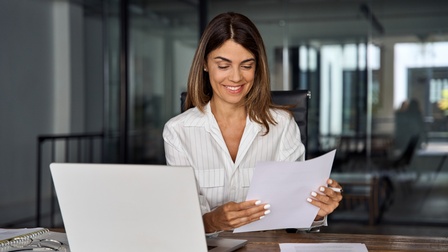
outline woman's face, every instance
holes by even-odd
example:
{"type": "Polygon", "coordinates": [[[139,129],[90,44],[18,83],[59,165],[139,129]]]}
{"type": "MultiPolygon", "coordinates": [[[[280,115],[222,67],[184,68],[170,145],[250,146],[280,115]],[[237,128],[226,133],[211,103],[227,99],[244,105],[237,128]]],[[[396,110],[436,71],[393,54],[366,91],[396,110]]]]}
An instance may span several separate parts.
{"type": "Polygon", "coordinates": [[[232,40],[228,40],[220,47],[210,52],[207,58],[206,66],[205,67],[209,74],[210,81],[213,91],[213,102],[217,103],[238,104],[242,101],[250,90],[252,88],[255,76],[256,61],[253,54],[242,46],[232,40]]]}

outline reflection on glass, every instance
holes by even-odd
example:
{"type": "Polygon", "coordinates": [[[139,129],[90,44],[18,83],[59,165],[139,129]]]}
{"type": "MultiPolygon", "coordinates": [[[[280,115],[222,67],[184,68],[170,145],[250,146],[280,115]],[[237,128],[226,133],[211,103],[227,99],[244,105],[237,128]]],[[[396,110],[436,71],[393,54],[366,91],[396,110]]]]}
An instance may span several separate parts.
{"type": "MultiPolygon", "coordinates": [[[[388,34],[391,28],[384,23],[386,33],[378,34],[369,20],[359,21],[359,10],[353,7],[351,2],[330,2],[323,8],[314,6],[310,1],[234,1],[230,4],[225,1],[206,1],[208,19],[223,11],[237,11],[248,15],[258,26],[264,38],[271,72],[271,85],[273,90],[288,89],[311,89],[308,138],[311,157],[329,149],[337,148],[340,156],[335,165],[336,170],[348,167],[344,172],[370,172],[372,158],[392,158],[399,141],[398,133],[402,126],[396,127],[396,112],[403,101],[409,101],[414,98],[418,101],[424,124],[423,131],[427,132],[427,142],[447,142],[448,136],[447,110],[448,98],[448,57],[446,36],[422,42],[414,33],[402,37],[388,34]]],[[[185,1],[139,2],[133,1],[131,10],[130,35],[129,80],[130,84],[129,107],[129,145],[130,161],[136,163],[164,163],[164,155],[161,134],[164,123],[170,118],[180,112],[179,94],[185,90],[188,72],[199,35],[197,2],[185,1]]],[[[110,115],[106,121],[106,129],[115,131],[118,90],[118,77],[113,75],[118,73],[117,46],[111,42],[109,91],[110,115]]],[[[369,6],[382,23],[381,10],[396,11],[398,18],[403,7],[375,9],[375,1],[369,1],[369,6]]],[[[110,41],[117,41],[116,18],[110,15],[110,41]]],[[[418,155],[408,166],[420,166],[418,155]]],[[[380,4],[386,6],[391,1],[385,1],[380,4]]],[[[397,182],[396,178],[392,176],[390,181],[397,182]]],[[[385,188],[383,194],[390,193],[385,188]]]]}

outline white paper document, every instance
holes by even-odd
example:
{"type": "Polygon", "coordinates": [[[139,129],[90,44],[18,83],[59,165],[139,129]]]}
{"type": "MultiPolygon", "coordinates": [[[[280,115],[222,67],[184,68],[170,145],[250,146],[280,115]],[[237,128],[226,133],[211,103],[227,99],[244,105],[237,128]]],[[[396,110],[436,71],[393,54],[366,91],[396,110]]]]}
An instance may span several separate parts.
{"type": "Polygon", "coordinates": [[[319,209],[306,201],[312,191],[318,192],[319,186],[325,186],[330,175],[336,149],[316,158],[299,162],[263,162],[256,164],[248,194],[246,199],[251,200],[256,199],[271,205],[271,213],[264,218],[241,227],[234,230],[235,233],[244,232],[290,228],[310,228],[317,214],[319,209]]]}
{"type": "Polygon", "coordinates": [[[368,252],[367,248],[365,244],[359,243],[282,243],[279,244],[281,252],[323,252],[321,251],[330,252],[368,252]]]}

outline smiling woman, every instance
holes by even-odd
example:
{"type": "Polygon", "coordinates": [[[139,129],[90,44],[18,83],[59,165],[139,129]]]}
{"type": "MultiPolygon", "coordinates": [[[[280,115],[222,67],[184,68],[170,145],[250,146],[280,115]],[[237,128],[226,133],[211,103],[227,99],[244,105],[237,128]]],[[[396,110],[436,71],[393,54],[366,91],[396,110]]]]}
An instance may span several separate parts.
{"type": "MultiPolygon", "coordinates": [[[[185,166],[192,166],[195,170],[205,231],[209,233],[233,229],[261,219],[270,213],[270,204],[259,199],[245,200],[256,163],[262,161],[304,161],[305,148],[301,141],[300,131],[289,110],[285,107],[274,105],[271,99],[270,83],[265,48],[259,32],[255,26],[246,16],[235,13],[223,13],[214,18],[205,29],[194,57],[189,76],[187,97],[184,106],[185,112],[169,120],[165,125],[163,135],[165,143],[165,154],[168,165],[185,166]]],[[[291,195],[292,200],[308,201],[319,209],[314,226],[326,225],[326,216],[336,208],[342,198],[341,193],[328,189],[326,185],[322,185],[323,191],[310,192],[310,197],[306,199],[296,199],[291,195]]],[[[335,188],[341,188],[337,182],[329,179],[327,183],[335,188]]]]}
{"type": "Polygon", "coordinates": [[[233,64],[233,71],[229,71],[234,75],[227,80],[237,80],[242,76],[237,76],[244,71],[234,71],[237,69],[246,68],[251,66],[254,74],[252,82],[252,87],[248,89],[247,98],[243,103],[248,109],[250,118],[255,121],[264,125],[267,131],[269,131],[269,124],[275,123],[269,113],[270,99],[270,80],[264,43],[258,30],[254,24],[245,16],[237,14],[224,13],[215,17],[209,24],[203,34],[196,52],[190,71],[188,86],[188,94],[185,105],[186,109],[193,107],[197,107],[202,111],[204,106],[212,99],[213,92],[211,84],[211,77],[207,71],[201,71],[204,69],[208,70],[213,60],[220,67],[228,67],[233,64]],[[226,53],[226,55],[220,55],[220,53],[226,53]],[[225,44],[229,41],[229,45],[225,44]],[[235,58],[228,58],[231,56],[235,58]]]}

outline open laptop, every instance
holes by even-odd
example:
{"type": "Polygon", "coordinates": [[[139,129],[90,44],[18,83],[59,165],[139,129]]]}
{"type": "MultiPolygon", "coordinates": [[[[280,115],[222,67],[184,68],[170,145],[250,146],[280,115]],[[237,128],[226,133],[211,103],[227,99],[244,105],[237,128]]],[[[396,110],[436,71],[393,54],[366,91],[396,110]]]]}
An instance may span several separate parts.
{"type": "Polygon", "coordinates": [[[156,165],[83,164],[64,163],[52,163],[50,167],[71,252],[94,252],[103,251],[112,252],[135,251],[190,251],[194,252],[207,251],[233,251],[245,245],[247,240],[216,238],[206,238],[204,231],[195,178],[193,168],[156,165]]]}

